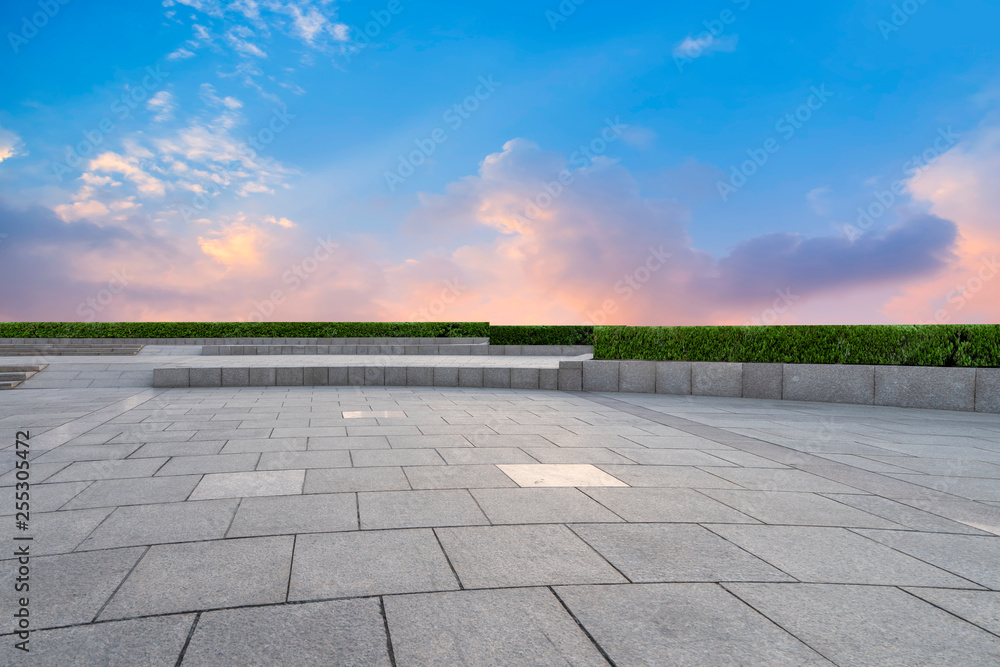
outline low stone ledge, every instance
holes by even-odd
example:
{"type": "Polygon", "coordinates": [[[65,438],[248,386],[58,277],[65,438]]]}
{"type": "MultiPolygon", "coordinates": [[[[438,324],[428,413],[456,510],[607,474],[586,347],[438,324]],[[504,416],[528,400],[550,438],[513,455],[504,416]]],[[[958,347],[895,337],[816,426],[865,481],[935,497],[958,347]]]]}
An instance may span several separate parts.
{"type": "Polygon", "coordinates": [[[782,400],[790,400],[874,405],[874,386],[875,366],[869,365],[785,364],[783,370],[782,400]]]}
{"type": "Polygon", "coordinates": [[[875,381],[874,404],[887,406],[943,409],[961,411],[975,411],[976,381],[976,368],[875,366],[875,381]]]}
{"type": "Polygon", "coordinates": [[[692,362],[691,369],[691,394],[698,396],[731,397],[741,397],[742,393],[743,363],[717,362],[692,362]]]}

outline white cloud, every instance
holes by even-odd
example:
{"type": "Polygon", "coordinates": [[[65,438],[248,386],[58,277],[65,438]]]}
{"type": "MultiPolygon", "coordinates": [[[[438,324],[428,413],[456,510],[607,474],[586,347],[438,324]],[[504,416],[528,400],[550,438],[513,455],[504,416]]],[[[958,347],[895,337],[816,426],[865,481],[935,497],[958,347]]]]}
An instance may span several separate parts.
{"type": "Polygon", "coordinates": [[[807,193],[806,198],[814,212],[818,215],[824,216],[829,215],[832,211],[832,205],[830,199],[832,191],[829,187],[823,187],[813,188],[807,193]]]}
{"type": "Polygon", "coordinates": [[[269,216],[263,219],[265,222],[278,225],[284,228],[292,228],[296,227],[296,224],[287,218],[277,218],[274,216],[269,216]]]}
{"type": "Polygon", "coordinates": [[[88,166],[89,171],[98,171],[112,173],[120,173],[127,179],[135,183],[139,192],[144,195],[163,196],[165,192],[165,186],[164,182],[149,174],[138,166],[138,159],[133,157],[126,157],[112,151],[108,151],[91,160],[88,166]]]}
{"type": "Polygon", "coordinates": [[[153,122],[160,122],[172,119],[175,110],[177,106],[176,99],[169,91],[159,91],[152,97],[146,103],[148,109],[154,112],[153,122]]]}
{"type": "Polygon", "coordinates": [[[0,162],[21,155],[26,155],[26,152],[22,152],[23,148],[23,144],[19,136],[12,131],[0,127],[0,162]]]}
{"type": "Polygon", "coordinates": [[[731,52],[735,50],[739,38],[736,34],[717,37],[705,33],[696,37],[689,36],[675,47],[673,53],[675,57],[694,59],[715,52],[731,52]]]}
{"type": "Polygon", "coordinates": [[[69,204],[56,206],[54,210],[64,222],[71,222],[86,218],[99,217],[109,214],[109,210],[103,203],[93,200],[85,200],[69,204]]]}

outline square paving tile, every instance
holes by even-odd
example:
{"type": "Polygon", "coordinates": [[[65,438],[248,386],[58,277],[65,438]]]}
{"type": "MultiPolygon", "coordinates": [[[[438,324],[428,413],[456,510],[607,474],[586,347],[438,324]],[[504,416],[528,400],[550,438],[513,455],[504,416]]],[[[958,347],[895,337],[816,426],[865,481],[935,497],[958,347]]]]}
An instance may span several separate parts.
{"type": "Polygon", "coordinates": [[[8,665],[29,664],[35,667],[65,667],[71,665],[90,664],[104,667],[165,666],[175,665],[189,634],[196,615],[187,614],[105,623],[42,631],[33,634],[29,645],[31,657],[26,660],[24,653],[13,646],[14,642],[8,637],[0,645],[0,664],[8,665]]]}
{"type": "Polygon", "coordinates": [[[357,491],[402,491],[410,488],[410,484],[403,473],[403,469],[397,466],[380,468],[331,468],[306,471],[306,478],[305,493],[339,493],[357,491]]]}
{"type": "MultiPolygon", "coordinates": [[[[1000,536],[981,536],[873,530],[857,530],[857,532],[878,542],[994,590],[1000,590],[1000,536]]],[[[968,585],[955,587],[972,587],[968,585]]]]}
{"type": "Polygon", "coordinates": [[[236,511],[237,499],[220,500],[127,506],[119,508],[79,546],[79,550],[87,550],[201,540],[222,539],[236,511]]]}
{"type": "Polygon", "coordinates": [[[674,584],[638,584],[626,586],[583,586],[561,587],[554,589],[576,617],[617,665],[704,665],[723,666],[758,665],[800,667],[832,664],[810,648],[716,584],[678,583],[674,584]]]}
{"type": "Polygon", "coordinates": [[[750,581],[794,581],[792,578],[756,557],[700,526],[681,524],[578,524],[570,528],[633,582],[750,581]]]}
{"type": "Polygon", "coordinates": [[[606,488],[586,487],[582,491],[627,521],[634,522],[717,522],[758,523],[757,520],[693,490],[681,488],[606,488]]]}
{"type": "Polygon", "coordinates": [[[927,586],[965,588],[978,588],[974,584],[928,564],[842,528],[782,526],[709,525],[709,529],[801,581],[811,583],[826,583],[927,586]]]}
{"type": "Polygon", "coordinates": [[[465,528],[444,528],[436,530],[442,545],[465,588],[481,588],[552,585],[582,583],[616,583],[627,581],[598,554],[565,526],[492,526],[465,528]]]}
{"type": "Polygon", "coordinates": [[[836,502],[813,493],[769,491],[705,489],[702,493],[767,524],[779,524],[881,528],[904,528],[899,525],[863,511],[836,502]]]}
{"type": "Polygon", "coordinates": [[[518,485],[494,465],[449,465],[445,466],[417,466],[407,467],[403,469],[413,489],[454,489],[515,487],[518,485]]]}
{"type": "Polygon", "coordinates": [[[492,523],[501,524],[591,522],[619,522],[623,519],[575,488],[515,488],[513,489],[474,489],[470,491],[492,523]]]}
{"type": "Polygon", "coordinates": [[[477,525],[489,523],[468,490],[420,490],[409,491],[361,492],[358,497],[361,527],[364,530],[394,528],[477,525]]]}
{"type": "MultiPolygon", "coordinates": [[[[103,480],[94,482],[65,505],[63,509],[72,509],[177,502],[185,500],[198,483],[201,477],[196,475],[190,476],[174,476],[159,478],[140,478],[113,480],[103,480]]],[[[39,496],[43,493],[39,488],[39,496]]]]}
{"type": "Polygon", "coordinates": [[[243,499],[226,537],[236,537],[356,530],[358,526],[356,497],[353,493],[321,494],[257,497],[243,499]]]}
{"type": "Polygon", "coordinates": [[[590,464],[501,464],[497,467],[522,487],[569,487],[592,486],[612,486],[623,487],[627,484],[590,464]]]}
{"type": "Polygon", "coordinates": [[[193,500],[298,494],[302,492],[305,470],[281,470],[279,471],[263,471],[209,474],[204,476],[189,498],[193,500]]]}
{"type": "MultiPolygon", "coordinates": [[[[30,558],[29,597],[32,629],[39,629],[90,622],[144,553],[142,548],[129,548],[87,553],[78,553],[30,558]]],[[[10,593],[0,598],[0,611],[5,619],[12,619],[17,607],[13,584],[17,575],[18,561],[6,559],[0,565],[5,581],[11,582],[10,593]]],[[[13,623],[9,622],[4,628],[4,632],[13,631],[13,623]]],[[[10,545],[10,552],[16,548],[10,545]]]]}
{"type": "Polygon", "coordinates": [[[397,665],[571,665],[581,667],[608,665],[600,653],[550,591],[543,589],[521,589],[517,590],[482,590],[385,597],[385,609],[397,665]]]}
{"type": "Polygon", "coordinates": [[[184,657],[184,665],[205,667],[259,665],[339,665],[354,667],[390,665],[384,624],[378,599],[334,601],[291,605],[213,611],[202,615],[184,657]],[[275,632],[275,628],[285,628],[290,631],[275,632]]]}
{"type": "Polygon", "coordinates": [[[291,600],[349,597],[458,589],[458,583],[432,531],[427,529],[407,530],[371,531],[302,535],[297,538],[289,594],[291,600]]]}
{"type": "Polygon", "coordinates": [[[209,608],[275,603],[285,600],[292,555],[293,537],[281,536],[161,545],[151,547],[137,567],[117,591],[100,616],[100,620],[198,610],[209,608]]]}
{"type": "Polygon", "coordinates": [[[810,646],[839,665],[938,665],[943,666],[1000,664],[1000,639],[982,630],[895,588],[888,587],[787,584],[726,584],[728,589],[810,646]]]}

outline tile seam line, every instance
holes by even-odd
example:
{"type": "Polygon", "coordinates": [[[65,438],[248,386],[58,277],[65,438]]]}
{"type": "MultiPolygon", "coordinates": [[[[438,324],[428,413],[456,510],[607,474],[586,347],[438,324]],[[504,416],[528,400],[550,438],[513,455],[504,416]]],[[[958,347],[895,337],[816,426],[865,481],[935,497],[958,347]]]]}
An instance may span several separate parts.
{"type": "MultiPolygon", "coordinates": [[[[930,600],[923,598],[909,590],[909,588],[918,588],[918,587],[898,585],[894,587],[906,594],[911,596],[920,601],[930,605],[960,620],[970,624],[989,634],[1000,638],[1000,632],[996,632],[984,627],[976,622],[969,620],[930,600]]],[[[975,591],[978,592],[990,592],[988,591],[975,591]]]]}
{"type": "MultiPolygon", "coordinates": [[[[107,424],[113,419],[163,394],[165,390],[154,388],[148,388],[118,400],[102,408],[92,411],[85,415],[69,421],[64,424],[45,432],[37,437],[40,439],[56,430],[63,429],[73,432],[72,426],[80,422],[94,421],[94,416],[104,412],[114,413],[105,419],[78,433],[67,437],[49,449],[42,451],[39,455],[63,445],[71,439],[78,437],[107,424]],[[144,395],[145,393],[146,397],[130,407],[124,408],[121,404],[126,403],[144,395]]],[[[56,436],[56,440],[62,437],[56,436]]]]}
{"type": "MultiPolygon", "coordinates": [[[[831,476],[832,471],[822,473],[807,469],[816,466],[822,466],[836,469],[842,472],[850,471],[876,477],[881,481],[900,483],[912,488],[920,496],[939,500],[958,501],[969,510],[974,506],[979,510],[996,508],[977,501],[949,494],[874,472],[865,470],[803,452],[798,451],[780,444],[772,443],[747,436],[723,443],[747,453],[761,455],[755,452],[747,451],[739,440],[752,440],[771,447],[778,448],[806,460],[796,464],[783,464],[797,470],[818,476],[827,480],[853,487],[867,494],[873,494],[864,488],[831,476]]],[[[692,425],[731,435],[723,429],[702,424],[666,413],[661,413],[617,399],[585,392],[569,392],[599,404],[619,409],[623,412],[644,418],[656,423],[684,430],[684,425],[672,425],[659,420],[688,422],[692,425]]],[[[899,494],[887,495],[880,493],[874,494],[900,503],[899,494]]],[[[941,515],[953,521],[969,525],[961,519],[953,516],[941,515]]]]}

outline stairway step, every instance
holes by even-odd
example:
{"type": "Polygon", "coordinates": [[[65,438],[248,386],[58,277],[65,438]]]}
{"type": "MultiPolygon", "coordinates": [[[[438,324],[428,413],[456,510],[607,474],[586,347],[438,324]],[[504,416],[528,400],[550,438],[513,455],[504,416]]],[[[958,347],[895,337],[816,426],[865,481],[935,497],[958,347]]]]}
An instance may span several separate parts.
{"type": "Polygon", "coordinates": [[[0,381],[0,390],[13,389],[21,383],[18,381],[0,381]]]}

